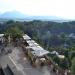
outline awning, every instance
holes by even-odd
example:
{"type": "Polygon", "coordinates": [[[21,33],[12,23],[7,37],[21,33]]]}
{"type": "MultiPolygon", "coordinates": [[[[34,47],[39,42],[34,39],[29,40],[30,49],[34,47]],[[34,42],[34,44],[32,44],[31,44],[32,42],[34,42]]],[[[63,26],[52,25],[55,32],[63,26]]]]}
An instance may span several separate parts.
{"type": "Polygon", "coordinates": [[[45,50],[40,50],[36,51],[32,51],[32,54],[36,56],[40,57],[49,53],[49,51],[45,50]]]}
{"type": "Polygon", "coordinates": [[[27,40],[29,41],[25,41],[29,44],[29,46],[33,47],[34,46],[38,46],[38,44],[33,40],[27,40]]]}
{"type": "Polygon", "coordinates": [[[23,39],[26,40],[30,40],[31,39],[28,35],[24,34],[26,35],[23,35],[23,39]]]}

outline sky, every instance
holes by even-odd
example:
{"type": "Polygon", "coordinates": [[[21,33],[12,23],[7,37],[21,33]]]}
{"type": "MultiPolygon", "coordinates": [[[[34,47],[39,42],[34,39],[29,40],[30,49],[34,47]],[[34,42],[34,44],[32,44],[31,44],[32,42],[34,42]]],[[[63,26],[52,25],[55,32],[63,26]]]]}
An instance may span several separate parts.
{"type": "Polygon", "coordinates": [[[13,10],[20,11],[22,13],[29,15],[44,16],[54,16],[61,17],[69,19],[75,19],[75,0],[0,0],[0,12],[13,11],[13,10]]]}

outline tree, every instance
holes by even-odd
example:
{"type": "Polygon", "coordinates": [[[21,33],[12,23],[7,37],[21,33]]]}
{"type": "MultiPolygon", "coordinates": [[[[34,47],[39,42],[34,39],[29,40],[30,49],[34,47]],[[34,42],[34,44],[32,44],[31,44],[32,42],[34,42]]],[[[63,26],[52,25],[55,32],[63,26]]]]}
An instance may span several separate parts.
{"type": "Polygon", "coordinates": [[[65,70],[69,68],[69,63],[67,58],[65,56],[65,58],[60,60],[59,65],[61,68],[65,70]]]}
{"type": "Polygon", "coordinates": [[[7,24],[12,24],[16,22],[12,20],[11,20],[10,20],[5,23],[7,24]]]}
{"type": "Polygon", "coordinates": [[[60,59],[56,56],[54,56],[53,59],[54,62],[58,64],[60,63],[60,59]]]}
{"type": "Polygon", "coordinates": [[[12,27],[6,31],[5,35],[7,36],[11,35],[9,36],[13,38],[13,39],[23,37],[21,36],[25,33],[17,26],[13,27],[12,27]]]}
{"type": "Polygon", "coordinates": [[[73,58],[72,63],[71,69],[72,75],[75,75],[75,58],[73,58]]]}
{"type": "Polygon", "coordinates": [[[65,33],[61,33],[59,38],[60,38],[63,43],[66,43],[66,38],[67,40],[66,35],[65,33]]]}

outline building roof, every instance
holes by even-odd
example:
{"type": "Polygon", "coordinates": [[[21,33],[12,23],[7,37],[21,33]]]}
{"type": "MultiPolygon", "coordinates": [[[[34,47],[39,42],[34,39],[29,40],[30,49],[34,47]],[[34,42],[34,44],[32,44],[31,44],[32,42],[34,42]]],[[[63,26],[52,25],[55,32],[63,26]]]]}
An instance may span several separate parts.
{"type": "Polygon", "coordinates": [[[32,51],[32,54],[36,56],[40,57],[49,53],[49,51],[45,50],[40,50],[36,51],[32,51]]]}
{"type": "Polygon", "coordinates": [[[32,43],[30,42],[35,43],[35,41],[33,40],[27,40],[27,43],[32,43]]]}
{"type": "Polygon", "coordinates": [[[43,50],[45,50],[41,47],[39,46],[35,46],[30,48],[34,50],[34,51],[43,50]]]}
{"type": "Polygon", "coordinates": [[[38,46],[32,46],[34,47],[29,46],[25,48],[29,49],[27,50],[31,50],[31,53],[35,56],[36,56],[40,57],[49,53],[49,51],[43,49],[42,47],[38,46]]]}
{"type": "Polygon", "coordinates": [[[29,46],[33,47],[31,46],[38,46],[38,44],[33,40],[29,40],[27,41],[26,41],[29,45],[29,46]]]}
{"type": "Polygon", "coordinates": [[[30,49],[34,51],[43,50],[44,50],[42,47],[38,46],[27,46],[26,49],[30,49]]]}
{"type": "Polygon", "coordinates": [[[31,39],[26,33],[24,36],[23,34],[23,39],[26,40],[30,40],[31,39]]]}
{"type": "Polygon", "coordinates": [[[27,35],[25,34],[23,37],[25,41],[26,39],[26,42],[30,45],[26,47],[26,49],[31,50],[32,54],[39,57],[45,55],[49,53],[49,51],[45,50],[43,50],[45,49],[40,46],[39,47],[39,43],[38,45],[34,40],[30,40],[32,39],[27,35]]]}

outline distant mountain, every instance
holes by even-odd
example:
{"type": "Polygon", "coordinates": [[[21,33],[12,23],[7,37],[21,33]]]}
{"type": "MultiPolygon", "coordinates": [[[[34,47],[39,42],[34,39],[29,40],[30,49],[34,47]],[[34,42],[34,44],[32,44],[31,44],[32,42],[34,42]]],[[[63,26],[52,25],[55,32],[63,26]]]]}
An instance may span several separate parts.
{"type": "Polygon", "coordinates": [[[64,19],[54,16],[33,16],[25,15],[17,11],[12,11],[10,12],[6,12],[0,15],[0,18],[3,19],[17,19],[30,20],[62,20],[64,19]]]}
{"type": "Polygon", "coordinates": [[[25,18],[25,15],[17,11],[13,11],[9,12],[6,12],[1,15],[0,14],[0,18],[9,19],[21,18],[25,18]]]}

